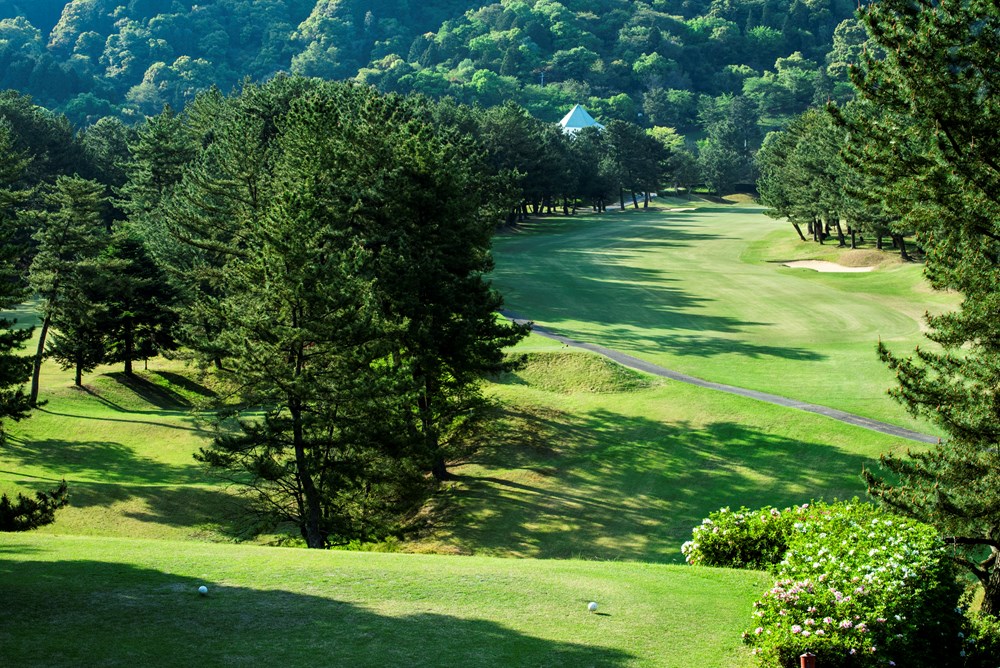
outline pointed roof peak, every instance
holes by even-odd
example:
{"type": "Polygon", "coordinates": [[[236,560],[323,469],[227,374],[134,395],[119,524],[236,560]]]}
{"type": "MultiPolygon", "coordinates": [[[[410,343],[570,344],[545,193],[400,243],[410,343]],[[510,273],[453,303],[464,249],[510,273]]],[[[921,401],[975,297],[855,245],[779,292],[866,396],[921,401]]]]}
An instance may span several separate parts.
{"type": "Polygon", "coordinates": [[[577,104],[567,113],[559,123],[564,132],[570,133],[575,132],[585,127],[592,127],[603,128],[604,126],[596,121],[586,110],[583,106],[577,104]]]}

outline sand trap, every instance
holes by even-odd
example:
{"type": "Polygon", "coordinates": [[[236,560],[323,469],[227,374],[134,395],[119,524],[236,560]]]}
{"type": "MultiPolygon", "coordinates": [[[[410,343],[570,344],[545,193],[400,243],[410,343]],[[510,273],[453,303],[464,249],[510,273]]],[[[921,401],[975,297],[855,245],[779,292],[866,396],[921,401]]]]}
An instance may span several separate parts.
{"type": "Polygon", "coordinates": [[[683,212],[694,211],[697,209],[693,207],[688,207],[690,208],[673,208],[667,209],[667,211],[672,212],[683,212]]]}
{"type": "Polygon", "coordinates": [[[805,268],[814,270],[820,272],[855,273],[872,271],[876,268],[872,266],[862,267],[849,267],[827,261],[809,260],[795,261],[782,263],[785,266],[796,268],[805,268]]]}

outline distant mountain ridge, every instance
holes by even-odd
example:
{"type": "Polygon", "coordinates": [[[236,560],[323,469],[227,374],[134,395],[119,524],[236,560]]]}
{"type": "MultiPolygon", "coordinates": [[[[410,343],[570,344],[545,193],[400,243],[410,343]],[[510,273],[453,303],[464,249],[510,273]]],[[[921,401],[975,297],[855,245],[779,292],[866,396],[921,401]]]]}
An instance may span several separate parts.
{"type": "Polygon", "coordinates": [[[504,0],[494,3],[453,0],[420,3],[403,0],[172,0],[74,0],[67,2],[0,0],[0,86],[31,94],[41,104],[61,111],[81,127],[109,114],[137,118],[158,112],[166,105],[181,107],[201,90],[216,86],[227,92],[245,78],[262,81],[281,71],[333,79],[355,78],[385,91],[414,92],[489,106],[514,99],[539,117],[555,122],[575,103],[585,104],[599,120],[621,119],[694,131],[705,123],[699,116],[710,98],[739,93],[755,98],[764,116],[781,117],[798,113],[815,100],[849,96],[845,67],[865,36],[851,19],[856,6],[849,0],[663,0],[636,2],[624,0],[504,0]]]}

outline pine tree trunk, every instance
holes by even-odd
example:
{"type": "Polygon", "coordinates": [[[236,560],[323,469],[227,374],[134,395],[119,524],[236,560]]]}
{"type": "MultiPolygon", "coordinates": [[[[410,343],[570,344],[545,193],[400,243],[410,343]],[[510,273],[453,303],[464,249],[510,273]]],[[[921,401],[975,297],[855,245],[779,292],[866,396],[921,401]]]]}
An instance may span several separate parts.
{"type": "Polygon", "coordinates": [[[82,366],[78,363],[75,370],[75,384],[78,388],[82,386],[82,366]]]}
{"type": "Polygon", "coordinates": [[[835,222],[835,226],[837,231],[838,237],[838,245],[842,248],[847,246],[846,241],[844,233],[839,218],[835,222]]]}
{"type": "Polygon", "coordinates": [[[134,332],[131,323],[127,323],[125,328],[124,365],[124,373],[127,375],[133,375],[133,367],[132,360],[134,353],[134,332]]]}
{"type": "Polygon", "coordinates": [[[624,193],[624,189],[620,187],[619,191],[620,199],[620,208],[623,212],[625,208],[624,193]]]}
{"type": "MultiPolygon", "coordinates": [[[[981,607],[981,613],[995,617],[1000,617],[1000,565],[995,562],[986,580],[982,582],[984,589],[984,597],[981,607]]],[[[998,551],[994,548],[994,555],[998,551]]]]}
{"type": "Polygon", "coordinates": [[[637,196],[635,191],[633,189],[631,192],[631,196],[633,204],[634,209],[638,209],[639,208],[637,196]]]}
{"type": "Polygon", "coordinates": [[[802,231],[798,223],[793,222],[792,224],[798,235],[802,241],[807,241],[806,237],[804,236],[802,231]]]}
{"type": "Polygon", "coordinates": [[[425,450],[431,457],[431,473],[437,481],[445,481],[450,479],[452,475],[448,472],[445,459],[441,451],[437,428],[434,422],[433,409],[431,398],[438,391],[433,378],[428,374],[423,381],[424,391],[418,398],[417,405],[421,423],[421,427],[425,450]]]}
{"type": "Polygon", "coordinates": [[[296,462],[296,474],[302,489],[305,500],[304,515],[301,519],[302,525],[302,533],[306,541],[308,548],[321,549],[326,547],[320,524],[321,514],[320,499],[306,459],[301,406],[298,399],[292,399],[289,403],[289,409],[292,419],[293,440],[296,462]]]}
{"type": "Polygon", "coordinates": [[[903,261],[910,261],[911,259],[908,253],[906,248],[905,241],[902,235],[897,234],[893,234],[892,237],[894,245],[900,250],[900,256],[903,261]]]}
{"type": "Polygon", "coordinates": [[[36,406],[39,392],[40,370],[42,364],[47,333],[50,326],[51,316],[47,313],[43,321],[40,333],[37,351],[33,361],[32,379],[31,384],[29,401],[31,406],[36,406]]]}

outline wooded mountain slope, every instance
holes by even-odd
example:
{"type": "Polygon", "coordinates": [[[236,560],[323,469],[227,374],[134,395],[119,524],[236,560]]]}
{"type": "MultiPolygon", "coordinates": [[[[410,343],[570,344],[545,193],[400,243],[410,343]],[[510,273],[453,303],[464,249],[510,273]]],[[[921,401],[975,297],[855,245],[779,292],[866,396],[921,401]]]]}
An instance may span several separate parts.
{"type": "Polygon", "coordinates": [[[848,0],[653,0],[647,3],[622,0],[503,0],[499,3],[465,0],[420,3],[403,0],[172,0],[73,0],[69,2],[0,0],[0,86],[31,94],[39,103],[64,113],[82,127],[105,115],[139,116],[159,112],[165,104],[180,108],[198,91],[215,85],[227,91],[246,77],[259,81],[282,71],[334,79],[356,78],[386,91],[416,92],[490,105],[514,99],[544,120],[557,120],[572,103],[585,103],[604,121],[616,118],[690,131],[700,128],[699,111],[722,94],[745,94],[757,101],[766,119],[798,113],[815,100],[850,96],[845,72],[865,37],[852,18],[856,5],[848,0]]]}

